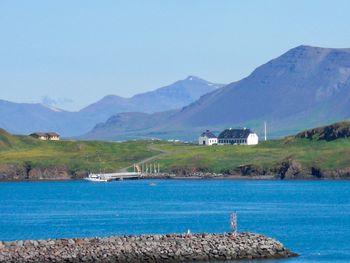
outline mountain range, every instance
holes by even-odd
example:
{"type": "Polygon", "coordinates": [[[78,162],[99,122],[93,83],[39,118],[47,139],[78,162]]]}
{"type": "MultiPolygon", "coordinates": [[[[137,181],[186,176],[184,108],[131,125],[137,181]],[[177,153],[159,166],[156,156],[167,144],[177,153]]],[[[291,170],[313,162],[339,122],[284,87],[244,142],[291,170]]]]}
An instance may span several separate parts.
{"type": "Polygon", "coordinates": [[[247,126],[254,129],[262,135],[263,122],[267,120],[269,136],[276,137],[291,134],[304,129],[350,118],[350,49],[325,48],[306,46],[298,46],[259,67],[248,76],[243,79],[220,88],[206,94],[182,109],[153,114],[145,113],[122,113],[111,117],[104,123],[99,124],[90,132],[86,134],[85,138],[94,139],[149,138],[149,137],[183,139],[193,140],[204,129],[211,129],[215,131],[229,127],[240,127],[247,126]]]}
{"type": "Polygon", "coordinates": [[[186,79],[177,81],[170,85],[148,92],[138,94],[130,98],[125,98],[114,95],[109,95],[81,110],[80,113],[84,114],[86,113],[95,115],[98,119],[106,119],[117,112],[137,112],[152,113],[181,108],[195,101],[200,98],[200,96],[224,86],[223,84],[212,83],[194,76],[188,76],[186,79]]]}
{"type": "Polygon", "coordinates": [[[109,95],[77,112],[71,112],[39,104],[17,103],[0,100],[0,126],[12,133],[25,134],[40,131],[56,131],[64,137],[76,137],[88,139],[97,139],[120,140],[142,138],[152,138],[194,140],[202,130],[209,129],[216,132],[229,127],[249,127],[262,135],[264,121],[268,121],[268,138],[279,137],[295,133],[301,130],[350,118],[350,49],[328,48],[305,46],[298,46],[258,67],[247,78],[225,85],[212,83],[196,77],[191,76],[167,86],[129,98],[125,98],[114,95],[109,95]]]}
{"type": "Polygon", "coordinates": [[[28,134],[39,131],[55,131],[66,137],[71,137],[84,134],[91,130],[97,123],[104,122],[110,117],[121,112],[143,112],[152,113],[180,108],[193,102],[203,95],[223,86],[222,84],[218,84],[206,81],[197,77],[190,76],[183,80],[180,80],[172,84],[149,92],[138,94],[130,98],[125,98],[114,95],[109,95],[94,103],[76,112],[71,112],[47,106],[42,104],[18,103],[0,100],[0,127],[5,129],[12,133],[21,134],[28,134]]]}

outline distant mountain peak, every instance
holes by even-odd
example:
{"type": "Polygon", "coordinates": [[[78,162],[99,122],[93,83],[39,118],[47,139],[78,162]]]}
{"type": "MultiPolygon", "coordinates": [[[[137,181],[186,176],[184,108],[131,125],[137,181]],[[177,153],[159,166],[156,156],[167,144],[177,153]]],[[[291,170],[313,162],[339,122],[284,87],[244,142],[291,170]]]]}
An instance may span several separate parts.
{"type": "Polygon", "coordinates": [[[291,49],[291,50],[302,49],[307,50],[305,49],[312,50],[339,50],[343,51],[350,50],[350,48],[334,48],[328,47],[314,46],[302,44],[303,45],[300,45],[296,47],[291,49]]]}
{"type": "Polygon", "coordinates": [[[188,77],[181,81],[191,81],[195,82],[208,83],[212,83],[208,81],[199,77],[193,75],[189,75],[188,77]]]}
{"type": "Polygon", "coordinates": [[[189,75],[185,80],[192,81],[201,80],[199,81],[204,81],[204,80],[198,77],[191,75],[189,75]]]}
{"type": "Polygon", "coordinates": [[[137,94],[129,98],[125,98],[115,95],[107,95],[95,103],[88,106],[80,111],[81,114],[88,113],[90,117],[95,116],[98,122],[104,121],[108,118],[116,114],[123,112],[138,112],[151,113],[177,109],[181,108],[193,102],[203,95],[209,93],[223,85],[212,83],[191,75],[186,78],[175,82],[171,84],[148,92],[137,94]]]}
{"type": "Polygon", "coordinates": [[[327,55],[328,53],[335,52],[350,52],[350,48],[334,48],[322,47],[306,45],[300,45],[296,47],[291,49],[281,56],[291,55],[290,54],[302,56],[318,56],[327,55]]]}
{"type": "Polygon", "coordinates": [[[300,45],[290,50],[297,49],[329,49],[327,48],[322,47],[307,45],[304,44],[300,45]]]}
{"type": "Polygon", "coordinates": [[[211,82],[203,79],[199,77],[193,75],[189,75],[188,77],[183,80],[178,81],[178,82],[197,83],[211,87],[214,89],[224,87],[222,86],[226,86],[224,84],[220,84],[211,82]]]}

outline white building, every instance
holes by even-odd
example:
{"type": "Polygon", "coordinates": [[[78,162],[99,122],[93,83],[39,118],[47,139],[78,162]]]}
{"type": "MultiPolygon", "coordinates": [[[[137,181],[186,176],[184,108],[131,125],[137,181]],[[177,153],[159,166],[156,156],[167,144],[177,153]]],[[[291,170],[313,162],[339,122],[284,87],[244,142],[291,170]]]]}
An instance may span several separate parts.
{"type": "Polygon", "coordinates": [[[60,140],[60,135],[58,133],[52,132],[47,133],[48,136],[48,140],[56,140],[54,141],[59,140],[60,140]]]}
{"type": "Polygon", "coordinates": [[[39,132],[34,133],[30,134],[30,136],[36,138],[36,139],[45,140],[53,140],[55,141],[60,139],[60,135],[58,133],[52,132],[45,133],[39,132]]]}
{"type": "Polygon", "coordinates": [[[211,132],[209,130],[205,130],[207,131],[203,132],[199,138],[198,143],[199,141],[199,145],[210,145],[217,144],[218,142],[217,136],[216,136],[211,132]]]}
{"type": "Polygon", "coordinates": [[[218,144],[221,145],[229,144],[234,145],[257,145],[259,141],[258,136],[258,135],[249,129],[243,128],[245,129],[233,129],[229,128],[231,129],[227,129],[220,133],[218,137],[218,144]]]}

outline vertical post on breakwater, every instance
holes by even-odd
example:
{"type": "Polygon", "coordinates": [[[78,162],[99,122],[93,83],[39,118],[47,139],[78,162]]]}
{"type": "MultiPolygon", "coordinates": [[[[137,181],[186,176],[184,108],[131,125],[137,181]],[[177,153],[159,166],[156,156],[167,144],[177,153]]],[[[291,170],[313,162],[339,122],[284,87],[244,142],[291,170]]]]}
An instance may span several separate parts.
{"type": "Polygon", "coordinates": [[[238,213],[235,212],[231,213],[230,218],[230,222],[232,234],[234,236],[236,236],[237,232],[237,214],[238,213]]]}

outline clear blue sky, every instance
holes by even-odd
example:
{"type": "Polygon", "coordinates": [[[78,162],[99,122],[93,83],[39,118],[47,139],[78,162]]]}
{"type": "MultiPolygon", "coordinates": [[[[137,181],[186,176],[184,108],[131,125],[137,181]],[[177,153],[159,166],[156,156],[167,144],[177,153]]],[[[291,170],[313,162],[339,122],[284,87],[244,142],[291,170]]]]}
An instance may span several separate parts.
{"type": "Polygon", "coordinates": [[[32,1],[1,0],[0,8],[0,98],[18,102],[39,102],[46,96],[58,101],[58,106],[69,109],[78,109],[108,94],[127,96],[157,88],[184,78],[188,75],[195,75],[213,82],[228,83],[241,79],[249,74],[258,66],[294,47],[302,44],[327,47],[350,47],[350,1],[346,0],[197,0],[127,0],[123,1],[111,0],[92,1],[86,0],[32,1]]]}

